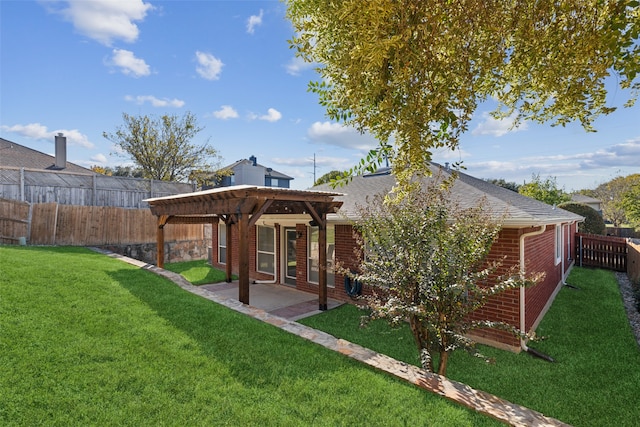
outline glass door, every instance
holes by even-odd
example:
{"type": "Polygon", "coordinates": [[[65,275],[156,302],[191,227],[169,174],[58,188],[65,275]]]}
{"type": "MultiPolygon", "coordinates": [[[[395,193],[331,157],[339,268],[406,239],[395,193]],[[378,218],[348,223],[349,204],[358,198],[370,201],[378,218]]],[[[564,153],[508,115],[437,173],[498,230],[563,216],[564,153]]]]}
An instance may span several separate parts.
{"type": "Polygon", "coordinates": [[[297,234],[295,228],[285,228],[285,260],[285,283],[291,285],[296,285],[296,273],[297,261],[296,254],[297,234]]]}

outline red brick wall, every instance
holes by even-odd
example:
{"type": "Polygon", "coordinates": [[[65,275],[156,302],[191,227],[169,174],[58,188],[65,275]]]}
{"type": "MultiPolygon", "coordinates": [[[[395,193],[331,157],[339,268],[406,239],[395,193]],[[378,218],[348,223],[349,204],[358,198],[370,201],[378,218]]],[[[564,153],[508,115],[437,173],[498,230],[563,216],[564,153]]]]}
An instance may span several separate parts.
{"type": "MultiPolygon", "coordinates": [[[[273,276],[269,274],[256,271],[257,262],[256,241],[257,227],[250,227],[249,234],[249,272],[250,280],[274,280],[273,276]]],[[[232,226],[232,237],[229,241],[229,236],[227,236],[227,258],[231,249],[232,261],[232,273],[237,274],[239,270],[239,237],[237,223],[232,226]]],[[[213,267],[223,270],[226,270],[226,264],[221,264],[218,259],[218,227],[214,226],[212,232],[212,256],[211,262],[213,267]]],[[[280,270],[279,235],[280,226],[276,226],[276,232],[277,240],[276,247],[276,275],[280,270]]]]}
{"type": "MultiPolygon", "coordinates": [[[[472,315],[472,319],[477,319],[506,322],[519,328],[520,308],[520,298],[519,289],[512,289],[489,298],[485,306],[478,310],[472,315]]],[[[519,241],[522,230],[516,229],[502,229],[492,247],[487,258],[489,262],[498,261],[503,263],[496,274],[504,274],[519,264],[519,241]]],[[[507,346],[518,346],[519,340],[512,334],[505,331],[490,329],[481,329],[473,332],[473,337],[505,344],[507,346]]]]}
{"type": "MultiPolygon", "coordinates": [[[[525,266],[527,273],[544,272],[545,276],[541,282],[525,290],[526,312],[525,319],[527,331],[534,326],[562,278],[562,263],[555,265],[555,226],[547,226],[543,235],[525,237],[525,266]]],[[[520,328],[520,289],[514,289],[492,297],[485,306],[474,314],[475,318],[507,322],[520,328]]],[[[502,229],[489,254],[489,260],[501,260],[503,264],[499,273],[506,273],[510,268],[519,266],[519,242],[522,234],[537,231],[536,227],[522,229],[502,229]]],[[[351,225],[335,225],[335,249],[336,265],[351,269],[357,265],[354,249],[356,242],[351,225]]],[[[307,277],[307,237],[308,227],[304,224],[296,224],[296,231],[301,237],[297,239],[297,289],[314,293],[318,293],[318,284],[309,283],[307,277]]],[[[511,346],[518,346],[519,340],[507,332],[485,329],[474,332],[473,336],[511,346]]],[[[575,225],[565,227],[564,233],[565,271],[567,271],[575,258],[575,240],[573,236],[576,230],[575,225]],[[567,243],[571,244],[571,257],[567,253],[567,243]]],[[[254,280],[272,280],[273,276],[256,272],[256,227],[250,229],[250,277],[254,280]]],[[[344,289],[344,276],[336,271],[335,287],[328,287],[328,297],[345,301],[352,301],[344,289]]],[[[276,258],[276,274],[280,280],[281,266],[280,226],[276,226],[277,245],[276,258]]],[[[234,225],[232,242],[233,252],[233,271],[237,273],[238,263],[238,251],[237,230],[234,225]]],[[[214,244],[212,250],[212,261],[214,266],[224,269],[225,265],[217,263],[217,227],[213,227],[212,236],[214,244]]]]}

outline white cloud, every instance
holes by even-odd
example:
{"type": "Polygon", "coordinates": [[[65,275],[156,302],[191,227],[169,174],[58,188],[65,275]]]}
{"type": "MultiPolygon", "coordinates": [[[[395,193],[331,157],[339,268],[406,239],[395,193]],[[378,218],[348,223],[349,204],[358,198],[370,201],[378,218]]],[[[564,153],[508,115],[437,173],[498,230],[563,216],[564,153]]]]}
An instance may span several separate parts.
{"type": "Polygon", "coordinates": [[[122,49],[114,49],[112,57],[108,64],[114,66],[119,67],[121,72],[126,75],[131,75],[135,77],[147,76],[150,75],[150,68],[143,59],[138,58],[130,51],[122,49]]]}
{"type": "Polygon", "coordinates": [[[282,114],[280,112],[273,108],[269,108],[266,115],[259,116],[259,119],[271,122],[275,122],[281,119],[282,118],[282,114]]]}
{"type": "Polygon", "coordinates": [[[224,120],[238,118],[238,112],[231,106],[227,105],[223,105],[219,110],[213,112],[213,116],[218,119],[224,120]]]}
{"type": "Polygon", "coordinates": [[[617,144],[614,144],[602,149],[588,152],[564,154],[554,154],[546,156],[532,156],[513,159],[506,161],[486,161],[463,163],[467,168],[466,173],[479,178],[501,178],[521,184],[530,180],[533,174],[540,174],[543,179],[547,177],[556,177],[561,187],[565,187],[565,191],[572,189],[593,188],[603,182],[603,177],[608,176],[613,177],[630,173],[635,173],[640,162],[640,137],[617,144]]]}
{"type": "Polygon", "coordinates": [[[199,65],[195,68],[198,74],[205,79],[210,80],[218,80],[221,72],[224,65],[222,61],[211,54],[203,52],[197,51],[196,54],[196,59],[199,65]]]}
{"type": "Polygon", "coordinates": [[[307,132],[308,137],[315,143],[322,144],[331,145],[349,149],[354,149],[362,151],[367,151],[376,147],[378,144],[377,140],[371,135],[366,133],[362,134],[353,128],[342,125],[338,123],[326,122],[316,122],[311,125],[307,132]]]}
{"type": "Polygon", "coordinates": [[[52,143],[55,141],[55,136],[59,133],[63,133],[67,138],[68,144],[81,146],[87,148],[93,148],[94,144],[89,141],[87,136],[76,129],[69,130],[67,129],[61,129],[49,131],[47,127],[38,123],[29,123],[31,124],[24,125],[2,126],[2,129],[31,139],[40,140],[45,140],[52,143]]]}
{"type": "Polygon", "coordinates": [[[99,154],[90,157],[90,158],[93,162],[101,164],[106,164],[108,160],[106,156],[103,154],[99,153],[99,154]]]}
{"type": "Polygon", "coordinates": [[[286,72],[291,75],[297,76],[303,71],[314,68],[318,64],[314,63],[308,62],[299,57],[293,57],[285,66],[286,72]]]}
{"type": "Polygon", "coordinates": [[[247,33],[252,34],[254,33],[256,27],[260,26],[262,23],[263,14],[263,10],[261,9],[259,13],[259,15],[252,15],[248,18],[247,23],[247,33]]]}
{"type": "MultiPolygon", "coordinates": [[[[105,45],[110,46],[114,40],[121,40],[130,43],[136,41],[139,35],[139,29],[134,22],[144,20],[147,12],[153,9],[152,5],[141,0],[114,1],[110,0],[68,0],[66,8],[54,12],[59,13],[72,23],[78,32],[105,45]]],[[[54,6],[47,4],[51,11],[54,6]]]]}
{"type": "Polygon", "coordinates": [[[129,95],[125,96],[125,100],[130,102],[134,102],[140,106],[146,102],[150,103],[154,107],[171,107],[180,108],[184,106],[185,102],[182,100],[176,99],[172,99],[164,98],[160,99],[150,95],[139,95],[135,97],[129,95]]]}
{"type": "Polygon", "coordinates": [[[267,114],[261,115],[260,115],[253,113],[249,113],[246,117],[250,120],[262,120],[271,122],[275,122],[281,119],[282,118],[282,114],[274,108],[270,108],[267,110],[267,114]]]}
{"type": "Polygon", "coordinates": [[[509,133],[525,130],[529,127],[526,122],[522,122],[518,127],[514,127],[514,123],[518,113],[514,112],[511,116],[500,120],[493,118],[490,114],[486,112],[482,114],[483,121],[476,126],[472,132],[472,135],[489,135],[499,137],[509,133]]]}

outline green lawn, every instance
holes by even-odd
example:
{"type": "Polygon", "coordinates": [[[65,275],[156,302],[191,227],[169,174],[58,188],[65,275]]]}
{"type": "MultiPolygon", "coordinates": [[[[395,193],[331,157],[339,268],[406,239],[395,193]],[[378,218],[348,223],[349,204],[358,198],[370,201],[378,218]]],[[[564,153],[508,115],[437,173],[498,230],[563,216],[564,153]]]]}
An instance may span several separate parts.
{"type": "MultiPolygon", "coordinates": [[[[212,268],[207,260],[195,260],[197,261],[192,261],[169,263],[165,265],[165,269],[182,275],[188,281],[195,285],[201,285],[222,282],[226,280],[226,273],[217,269],[212,268]]],[[[236,280],[238,276],[232,275],[232,279],[236,280]]]]}
{"type": "MultiPolygon", "coordinates": [[[[449,363],[448,377],[533,409],[576,426],[637,426],[640,422],[640,352],[627,320],[614,274],[608,271],[574,268],[567,282],[581,288],[577,290],[566,287],[562,289],[538,329],[538,334],[548,338],[530,346],[554,358],[557,363],[549,363],[525,353],[517,354],[480,346],[482,353],[496,359],[496,364],[488,364],[463,352],[455,352],[449,363]]],[[[337,309],[306,319],[300,322],[412,364],[419,365],[416,348],[408,328],[391,329],[382,321],[373,322],[368,328],[358,328],[359,318],[365,313],[352,306],[343,306],[337,309]]]]}
{"type": "Polygon", "coordinates": [[[0,247],[0,426],[138,425],[326,426],[424,426],[497,425],[496,421],[364,366],[343,356],[266,324],[189,293],[170,282],[149,272],[108,257],[80,248],[0,247]]]}

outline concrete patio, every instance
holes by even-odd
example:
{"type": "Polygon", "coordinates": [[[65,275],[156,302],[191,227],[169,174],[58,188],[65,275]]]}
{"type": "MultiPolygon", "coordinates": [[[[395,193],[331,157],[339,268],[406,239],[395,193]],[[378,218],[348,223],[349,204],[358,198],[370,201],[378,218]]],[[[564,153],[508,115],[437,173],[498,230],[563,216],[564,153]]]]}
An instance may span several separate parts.
{"type": "MultiPolygon", "coordinates": [[[[249,305],[264,311],[270,314],[293,321],[320,313],[318,295],[301,291],[285,285],[265,283],[252,283],[250,286],[250,298],[249,305]]],[[[219,283],[199,286],[225,299],[238,300],[239,295],[238,282],[236,281],[229,283],[219,283]]],[[[343,304],[343,302],[337,300],[327,299],[328,310],[343,304]]]]}

